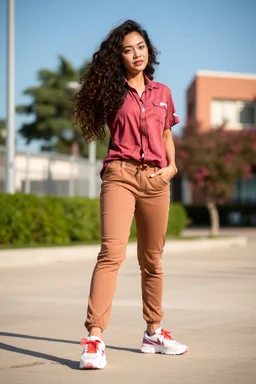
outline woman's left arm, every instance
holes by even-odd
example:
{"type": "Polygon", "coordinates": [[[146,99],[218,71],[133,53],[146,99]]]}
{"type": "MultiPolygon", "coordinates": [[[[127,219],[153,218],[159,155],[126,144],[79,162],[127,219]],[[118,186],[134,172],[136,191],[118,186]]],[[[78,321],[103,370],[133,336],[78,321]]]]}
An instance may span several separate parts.
{"type": "Polygon", "coordinates": [[[176,172],[174,173],[175,175],[178,171],[175,162],[175,147],[172,135],[172,133],[171,129],[168,129],[164,131],[163,136],[164,143],[166,151],[166,155],[168,164],[167,168],[168,167],[174,170],[176,172]]]}
{"type": "Polygon", "coordinates": [[[166,156],[168,164],[167,167],[162,168],[158,171],[151,175],[151,177],[153,177],[162,174],[163,178],[170,179],[175,176],[175,175],[178,171],[175,162],[175,148],[173,140],[172,133],[171,129],[166,129],[163,134],[163,139],[166,152],[166,156]]]}

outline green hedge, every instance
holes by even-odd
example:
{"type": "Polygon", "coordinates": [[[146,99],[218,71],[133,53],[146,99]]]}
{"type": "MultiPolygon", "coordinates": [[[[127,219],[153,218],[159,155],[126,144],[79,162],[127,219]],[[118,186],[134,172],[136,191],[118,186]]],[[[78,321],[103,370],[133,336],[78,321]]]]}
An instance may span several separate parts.
{"type": "MultiPolygon", "coordinates": [[[[90,199],[78,197],[71,198],[55,197],[39,197],[32,195],[16,194],[12,195],[6,194],[0,194],[0,244],[5,245],[61,244],[76,242],[84,242],[100,239],[100,226],[99,203],[99,199],[90,199]]],[[[179,235],[184,228],[187,220],[186,212],[180,204],[171,204],[167,234],[172,235],[179,235]]],[[[134,237],[136,233],[134,222],[131,229],[131,236],[134,237]]]]}

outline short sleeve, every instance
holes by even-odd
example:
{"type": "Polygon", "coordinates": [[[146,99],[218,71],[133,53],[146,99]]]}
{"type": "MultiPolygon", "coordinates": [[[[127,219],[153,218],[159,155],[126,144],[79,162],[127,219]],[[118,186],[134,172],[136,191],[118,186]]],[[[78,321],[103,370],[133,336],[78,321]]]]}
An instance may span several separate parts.
{"type": "Polygon", "coordinates": [[[169,88],[169,93],[167,103],[167,113],[165,121],[165,125],[164,130],[170,129],[171,127],[180,122],[178,115],[175,108],[172,96],[170,89],[169,88]]]}

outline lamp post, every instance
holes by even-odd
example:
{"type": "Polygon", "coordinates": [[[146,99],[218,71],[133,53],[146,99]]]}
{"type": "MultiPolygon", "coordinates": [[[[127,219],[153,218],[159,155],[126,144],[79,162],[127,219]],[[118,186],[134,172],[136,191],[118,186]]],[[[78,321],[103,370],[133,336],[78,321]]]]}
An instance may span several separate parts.
{"type": "MultiPolygon", "coordinates": [[[[95,141],[88,144],[88,156],[89,166],[88,185],[88,197],[92,199],[96,197],[96,143],[95,141]]],[[[80,85],[79,83],[74,81],[71,81],[66,84],[67,89],[72,90],[74,93],[79,90],[80,85]]]]}
{"type": "Polygon", "coordinates": [[[6,89],[7,97],[7,130],[6,149],[7,153],[6,166],[6,172],[5,185],[6,193],[14,194],[15,190],[15,124],[15,69],[14,60],[15,52],[14,48],[15,42],[15,37],[14,35],[15,31],[14,0],[8,0],[8,4],[7,11],[8,15],[7,28],[7,85],[6,89]]]}

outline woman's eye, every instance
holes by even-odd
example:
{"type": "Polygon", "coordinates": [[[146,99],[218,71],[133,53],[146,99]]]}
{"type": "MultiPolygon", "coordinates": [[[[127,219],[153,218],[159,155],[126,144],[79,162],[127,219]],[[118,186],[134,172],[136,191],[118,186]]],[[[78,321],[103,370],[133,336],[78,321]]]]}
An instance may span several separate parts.
{"type": "Polygon", "coordinates": [[[143,46],[140,46],[140,50],[141,49],[145,48],[144,44],[143,46]]]}
{"type": "Polygon", "coordinates": [[[125,50],[124,53],[128,53],[132,51],[129,49],[127,50],[125,50]]]}

